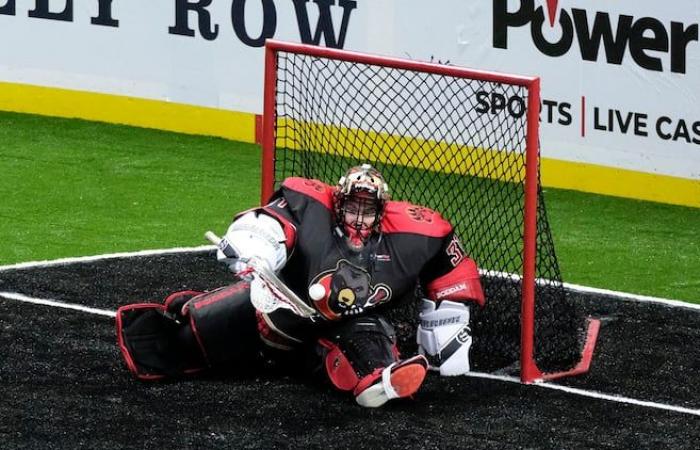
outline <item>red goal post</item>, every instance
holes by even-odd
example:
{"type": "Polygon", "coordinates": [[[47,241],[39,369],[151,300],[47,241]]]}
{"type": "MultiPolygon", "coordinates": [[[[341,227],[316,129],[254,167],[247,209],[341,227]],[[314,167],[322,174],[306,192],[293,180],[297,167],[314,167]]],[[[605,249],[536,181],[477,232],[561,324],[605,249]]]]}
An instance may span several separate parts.
{"type": "Polygon", "coordinates": [[[571,374],[582,369],[582,360],[575,368],[547,374],[540,370],[535,359],[535,307],[537,280],[538,215],[539,175],[539,135],[540,81],[539,77],[526,77],[425,62],[393,58],[315,46],[268,40],[265,48],[264,107],[262,125],[262,178],[261,201],[266,203],[281,180],[276,169],[278,146],[279,93],[278,66],[280,55],[302,55],[313,60],[341,61],[354,67],[362,66],[407,72],[492,83],[507,86],[519,86],[527,92],[525,126],[524,186],[522,203],[523,217],[521,226],[522,240],[522,262],[520,311],[521,317],[519,362],[521,379],[525,382],[571,374]]]}

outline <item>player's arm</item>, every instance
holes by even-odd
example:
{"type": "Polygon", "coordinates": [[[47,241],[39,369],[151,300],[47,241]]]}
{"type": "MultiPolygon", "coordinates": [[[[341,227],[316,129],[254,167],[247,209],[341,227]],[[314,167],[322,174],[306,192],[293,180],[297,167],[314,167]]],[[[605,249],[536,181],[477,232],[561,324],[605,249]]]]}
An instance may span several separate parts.
{"type": "Polygon", "coordinates": [[[237,272],[245,268],[240,259],[246,260],[252,257],[267,264],[269,268],[276,272],[284,266],[294,247],[296,238],[296,227],[293,217],[287,209],[287,205],[282,198],[278,198],[262,208],[258,208],[241,213],[234,220],[228,228],[224,238],[235,251],[236,255],[225,255],[221,250],[217,250],[217,259],[229,265],[232,271],[237,272]]]}
{"type": "Polygon", "coordinates": [[[456,236],[451,232],[444,240],[440,251],[427,267],[422,276],[424,290],[426,297],[422,301],[417,339],[420,352],[429,358],[432,368],[439,370],[441,375],[460,375],[470,371],[470,360],[469,353],[472,342],[470,324],[470,308],[474,305],[484,306],[484,297],[477,267],[474,261],[467,256],[456,236]]]}

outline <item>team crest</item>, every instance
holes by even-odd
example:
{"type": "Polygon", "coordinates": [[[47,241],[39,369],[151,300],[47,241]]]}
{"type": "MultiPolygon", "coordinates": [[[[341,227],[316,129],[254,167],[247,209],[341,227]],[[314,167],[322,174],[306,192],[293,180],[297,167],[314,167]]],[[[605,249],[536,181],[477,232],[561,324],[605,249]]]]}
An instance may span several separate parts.
{"type": "Polygon", "coordinates": [[[407,215],[413,220],[417,222],[421,222],[432,223],[433,219],[434,211],[428,208],[420,206],[411,205],[406,209],[407,215]]]}
{"type": "Polygon", "coordinates": [[[304,184],[317,192],[321,193],[325,193],[326,186],[320,182],[316,180],[312,179],[304,179],[304,184]]]}
{"type": "Polygon", "coordinates": [[[325,295],[321,298],[313,301],[317,310],[328,320],[337,320],[343,317],[361,314],[368,308],[389,301],[392,293],[390,288],[384,284],[371,285],[371,277],[369,273],[345,260],[340,260],[334,269],[322,273],[313,280],[311,285],[320,284],[325,289],[325,295]]]}

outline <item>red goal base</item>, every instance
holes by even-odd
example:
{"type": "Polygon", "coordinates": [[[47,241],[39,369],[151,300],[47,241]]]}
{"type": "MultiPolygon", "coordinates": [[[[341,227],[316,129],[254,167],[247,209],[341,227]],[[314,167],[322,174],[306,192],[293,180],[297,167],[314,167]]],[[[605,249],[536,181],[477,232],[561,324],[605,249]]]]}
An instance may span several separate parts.
{"type": "Polygon", "coordinates": [[[548,381],[583,374],[589,371],[600,328],[600,319],[589,318],[587,322],[587,329],[586,338],[579,363],[571,369],[565,371],[555,372],[543,373],[532,364],[527,371],[523,370],[521,377],[522,382],[527,384],[542,381],[548,381]]]}

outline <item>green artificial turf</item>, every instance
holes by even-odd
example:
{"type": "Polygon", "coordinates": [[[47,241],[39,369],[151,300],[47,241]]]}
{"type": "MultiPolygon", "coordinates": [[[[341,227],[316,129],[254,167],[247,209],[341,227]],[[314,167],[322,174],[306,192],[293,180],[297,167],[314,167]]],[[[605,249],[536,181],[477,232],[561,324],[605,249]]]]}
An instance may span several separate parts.
{"type": "Polygon", "coordinates": [[[256,204],[259,197],[259,152],[256,146],[219,139],[83,121],[7,113],[0,113],[0,233],[3,243],[0,249],[0,264],[132,250],[208,244],[202,236],[208,228],[222,233],[236,211],[256,204]]]}
{"type": "Polygon", "coordinates": [[[700,209],[624,199],[564,190],[546,189],[545,196],[551,225],[561,268],[565,281],[578,284],[622,291],[690,301],[700,304],[700,209]]]}
{"type": "MultiPolygon", "coordinates": [[[[91,122],[0,112],[0,264],[125,251],[205,244],[202,233],[209,228],[222,234],[234,213],[259,203],[260,153],[257,146],[220,139],[91,122]]],[[[567,282],[614,290],[700,302],[700,210],[547,188],[545,198],[563,277],[567,282]]]]}

